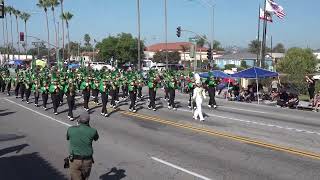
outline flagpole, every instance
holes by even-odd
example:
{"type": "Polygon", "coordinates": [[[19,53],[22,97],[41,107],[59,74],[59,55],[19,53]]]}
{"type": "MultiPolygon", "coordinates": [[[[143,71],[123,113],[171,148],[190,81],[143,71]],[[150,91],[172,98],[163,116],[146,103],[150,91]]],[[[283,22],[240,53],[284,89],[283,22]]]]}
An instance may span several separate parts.
{"type": "MultiPolygon", "coordinates": [[[[260,41],[260,8],[261,8],[259,3],[258,14],[258,30],[257,34],[258,32],[257,39],[258,45],[260,41]]],[[[259,53],[261,52],[257,51],[257,55],[256,66],[258,66],[259,60],[259,53]]],[[[259,47],[258,50],[260,49],[259,47]]]]}
{"type": "Polygon", "coordinates": [[[267,28],[268,23],[267,21],[267,17],[266,6],[266,2],[267,0],[265,1],[265,5],[264,12],[265,10],[264,18],[264,22],[263,37],[263,46],[262,51],[263,49],[262,56],[263,54],[262,59],[262,68],[265,68],[265,60],[266,48],[266,44],[267,28]]]}
{"type": "Polygon", "coordinates": [[[267,23],[267,19],[266,6],[266,1],[268,0],[264,0],[264,9],[263,13],[264,11],[263,26],[263,33],[260,49],[260,58],[259,67],[263,67],[265,65],[263,65],[265,58],[265,46],[266,34],[267,26],[266,28],[267,23]]]}

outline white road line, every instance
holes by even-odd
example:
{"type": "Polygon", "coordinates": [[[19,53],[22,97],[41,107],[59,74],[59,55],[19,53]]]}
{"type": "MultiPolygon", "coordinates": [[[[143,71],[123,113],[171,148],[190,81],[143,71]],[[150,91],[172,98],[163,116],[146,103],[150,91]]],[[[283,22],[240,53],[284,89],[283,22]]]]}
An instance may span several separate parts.
{"type": "Polygon", "coordinates": [[[253,110],[244,109],[229,107],[223,106],[219,106],[223,108],[236,110],[243,111],[251,112],[255,113],[268,114],[268,112],[259,111],[253,110]]]}
{"type": "Polygon", "coordinates": [[[172,164],[168,162],[155,157],[151,157],[152,160],[153,158],[153,160],[161,163],[176,169],[184,172],[194,176],[201,179],[206,180],[213,180],[211,179],[206,177],[191,171],[185,169],[176,165],[172,164]]]}
{"type": "MultiPolygon", "coordinates": [[[[293,128],[289,127],[285,127],[277,125],[271,124],[267,124],[259,122],[252,121],[239,119],[230,117],[215,115],[216,114],[205,113],[212,117],[215,117],[224,119],[228,119],[234,121],[241,122],[249,124],[259,125],[261,126],[272,127],[280,129],[284,129],[290,131],[298,132],[300,133],[304,133],[320,135],[320,132],[316,132],[307,130],[293,128]]],[[[190,112],[191,113],[193,111],[182,109],[177,109],[180,111],[186,112],[190,112]]]]}
{"type": "Polygon", "coordinates": [[[34,110],[30,108],[24,106],[13,101],[6,98],[4,99],[7,100],[7,101],[16,105],[22,107],[35,113],[50,119],[64,125],[68,127],[73,126],[69,124],[62,121],[56,119],[44,114],[34,110]]]}

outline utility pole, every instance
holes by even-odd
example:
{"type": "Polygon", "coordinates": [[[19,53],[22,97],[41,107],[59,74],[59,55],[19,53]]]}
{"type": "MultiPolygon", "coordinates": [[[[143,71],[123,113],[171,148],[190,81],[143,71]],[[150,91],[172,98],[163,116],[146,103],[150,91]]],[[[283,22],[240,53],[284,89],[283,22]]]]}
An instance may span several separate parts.
{"type": "Polygon", "coordinates": [[[81,41],[79,41],[78,48],[78,62],[80,59],[80,51],[81,41]]]}
{"type": "Polygon", "coordinates": [[[164,0],[165,10],[165,51],[166,65],[166,69],[168,69],[168,40],[167,25],[167,0],[164,0]]]}
{"type": "Polygon", "coordinates": [[[213,5],[211,6],[212,10],[212,22],[211,20],[212,24],[212,32],[211,30],[212,36],[211,34],[212,38],[212,45],[211,43],[212,51],[212,56],[210,60],[212,60],[213,65],[214,63],[213,53],[214,49],[214,21],[215,23],[214,19],[215,11],[215,6],[213,5]]]}
{"type": "Polygon", "coordinates": [[[137,0],[137,17],[138,23],[137,21],[138,25],[138,71],[142,70],[141,69],[141,42],[140,44],[141,39],[140,22],[140,0],[137,0]]]}

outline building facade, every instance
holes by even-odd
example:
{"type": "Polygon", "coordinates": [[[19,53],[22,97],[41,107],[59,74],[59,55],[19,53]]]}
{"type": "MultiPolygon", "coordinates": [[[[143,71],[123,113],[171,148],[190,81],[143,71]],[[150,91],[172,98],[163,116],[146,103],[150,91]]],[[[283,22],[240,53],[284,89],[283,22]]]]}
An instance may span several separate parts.
{"type": "MultiPolygon", "coordinates": [[[[201,61],[208,60],[207,56],[207,52],[208,48],[204,47],[200,48],[197,48],[195,57],[192,57],[190,54],[190,50],[192,46],[192,43],[188,42],[176,42],[174,43],[168,43],[167,46],[167,50],[170,52],[174,52],[176,51],[180,53],[180,57],[181,61],[195,61],[193,60],[201,61]]],[[[157,43],[159,44],[154,44],[147,47],[146,48],[144,52],[146,60],[147,59],[148,59],[152,60],[154,55],[158,52],[161,52],[166,50],[166,44],[164,43],[157,43]]],[[[221,55],[215,52],[213,54],[213,58],[215,58],[221,56],[221,55]]]]}
{"type": "MultiPolygon", "coordinates": [[[[246,64],[246,65],[251,67],[256,65],[257,60],[257,56],[258,55],[247,52],[236,52],[238,53],[233,53],[225,55],[218,57],[215,59],[215,63],[220,69],[224,69],[226,64],[232,64],[236,66],[236,67],[240,67],[242,62],[244,61],[246,64]]],[[[273,61],[271,57],[266,56],[265,63],[268,70],[274,70],[273,65],[273,61]]]]}

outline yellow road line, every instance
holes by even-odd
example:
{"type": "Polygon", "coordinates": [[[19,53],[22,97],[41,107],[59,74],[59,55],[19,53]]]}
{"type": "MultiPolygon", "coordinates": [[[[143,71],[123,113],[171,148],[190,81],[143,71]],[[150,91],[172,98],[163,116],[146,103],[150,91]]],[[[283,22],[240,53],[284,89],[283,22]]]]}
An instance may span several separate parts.
{"type": "Polygon", "coordinates": [[[220,132],[218,131],[195,127],[191,125],[173,122],[173,121],[161,119],[157,117],[146,115],[128,112],[126,111],[121,111],[120,113],[124,115],[136,117],[139,119],[143,120],[147,120],[156,122],[173,126],[198,132],[214,136],[217,136],[237,141],[255,145],[279,151],[297,155],[305,157],[308,157],[313,159],[320,160],[320,154],[315,153],[297,149],[289,147],[282,146],[268,143],[256,140],[252,140],[252,139],[234,135],[220,132]]]}

